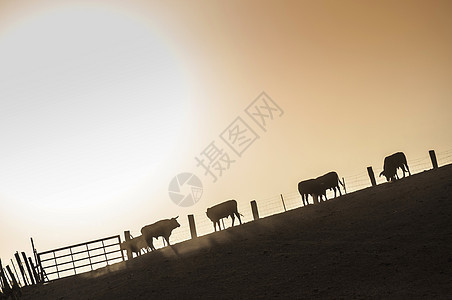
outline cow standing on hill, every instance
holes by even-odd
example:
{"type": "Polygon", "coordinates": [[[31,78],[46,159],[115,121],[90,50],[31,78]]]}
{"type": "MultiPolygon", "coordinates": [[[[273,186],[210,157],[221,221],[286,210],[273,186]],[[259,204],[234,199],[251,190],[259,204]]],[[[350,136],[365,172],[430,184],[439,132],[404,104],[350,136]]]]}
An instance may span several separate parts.
{"type": "Polygon", "coordinates": [[[395,179],[399,179],[399,178],[397,174],[397,168],[401,168],[403,172],[403,177],[405,177],[405,172],[407,172],[410,176],[411,174],[407,164],[407,160],[405,154],[402,152],[398,152],[396,153],[386,157],[384,161],[384,165],[383,170],[380,174],[380,178],[383,174],[386,177],[387,181],[394,181],[395,179]]]}
{"type": "MultiPolygon", "coordinates": [[[[340,195],[342,195],[339,184],[345,187],[343,183],[340,180],[337,173],[333,171],[321,176],[315,179],[319,181],[321,185],[325,190],[330,189],[334,190],[334,197],[336,197],[336,189],[338,190],[340,195]]],[[[325,197],[326,199],[326,195],[325,193],[325,197]]]]}
{"type": "Polygon", "coordinates": [[[310,194],[313,198],[314,205],[315,203],[315,196],[313,195],[320,196],[320,200],[317,201],[321,202],[319,201],[323,200],[322,197],[324,195],[326,200],[326,190],[320,181],[316,179],[307,179],[309,180],[305,180],[298,183],[298,190],[302,198],[303,203],[304,207],[305,205],[309,205],[308,197],[310,194]]]}
{"type": "Polygon", "coordinates": [[[161,236],[165,239],[168,245],[170,245],[169,238],[172,232],[175,228],[180,227],[180,225],[177,220],[176,221],[177,217],[169,219],[161,220],[150,225],[145,226],[140,230],[147,244],[152,250],[156,250],[153,244],[153,238],[159,239],[157,238],[161,236]]]}
{"type": "Polygon", "coordinates": [[[236,215],[241,225],[242,223],[240,217],[240,215],[237,209],[237,204],[236,200],[229,200],[222,203],[216,205],[207,209],[206,215],[213,223],[214,229],[216,232],[216,224],[218,224],[218,227],[220,231],[221,229],[220,224],[220,220],[227,217],[231,216],[232,220],[232,227],[234,224],[235,217],[236,215]]]}
{"type": "Polygon", "coordinates": [[[146,242],[146,241],[142,235],[139,236],[125,241],[120,245],[121,250],[125,250],[130,251],[138,256],[142,255],[141,254],[141,249],[149,247],[148,246],[146,242]]]}

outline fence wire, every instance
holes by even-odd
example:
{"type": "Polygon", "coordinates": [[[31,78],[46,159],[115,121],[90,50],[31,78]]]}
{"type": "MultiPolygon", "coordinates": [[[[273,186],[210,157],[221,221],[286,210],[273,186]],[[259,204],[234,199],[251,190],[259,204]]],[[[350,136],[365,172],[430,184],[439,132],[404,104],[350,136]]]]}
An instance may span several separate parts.
{"type": "MultiPolygon", "coordinates": [[[[301,207],[303,206],[301,198],[295,186],[294,190],[284,193],[261,199],[255,199],[256,201],[260,218],[264,218],[270,216],[301,207]]],[[[354,192],[372,186],[366,167],[362,170],[351,173],[339,178],[344,179],[347,193],[354,192]]],[[[170,244],[176,244],[191,239],[190,225],[187,217],[180,216],[178,220],[181,226],[174,230],[170,238],[170,244]]],[[[197,212],[193,214],[195,223],[197,236],[204,236],[215,231],[213,225],[204,212],[197,212]]],[[[432,169],[432,164],[429,154],[425,156],[407,160],[412,175],[432,169]]],[[[238,201],[239,211],[243,216],[241,217],[242,223],[250,222],[254,220],[250,203],[247,201],[238,201]]],[[[436,153],[437,161],[439,167],[452,163],[452,149],[448,150],[442,151],[436,153]]],[[[230,218],[220,221],[222,227],[228,228],[232,226],[232,220],[230,218]]],[[[166,246],[162,238],[154,242],[154,246],[158,249],[166,246]]],[[[386,182],[386,179],[378,176],[375,177],[377,185],[386,182]]],[[[328,199],[334,198],[334,192],[329,190],[326,194],[328,199]]],[[[25,285],[21,276],[16,278],[21,286],[25,285]]],[[[5,272],[7,280],[11,282],[8,272],[5,272]]],[[[11,259],[13,269],[17,274],[16,267],[11,259]]],[[[238,219],[236,219],[234,225],[239,225],[238,219]]]]}
{"type": "MultiPolygon", "coordinates": [[[[255,199],[257,203],[260,218],[262,218],[277,214],[303,206],[300,194],[295,190],[288,192],[261,199],[255,199]]],[[[340,177],[341,180],[344,179],[347,193],[358,191],[372,186],[366,167],[362,170],[340,177]]],[[[408,159],[408,164],[411,174],[421,173],[432,168],[432,162],[428,153],[424,156],[412,159],[408,159]]],[[[206,217],[205,212],[193,214],[196,226],[197,236],[202,236],[214,232],[214,228],[212,222],[206,217]]],[[[180,218],[181,227],[174,231],[174,233],[171,237],[171,243],[177,243],[191,239],[189,223],[187,218],[180,218]]],[[[244,223],[253,221],[253,217],[250,203],[246,201],[238,201],[239,211],[243,214],[242,221],[244,223]]],[[[452,149],[450,150],[436,152],[437,161],[439,167],[452,163],[452,149]]],[[[377,185],[386,182],[385,176],[379,177],[377,173],[375,177],[377,185]]],[[[334,191],[328,190],[326,194],[328,200],[334,198],[334,191]]],[[[223,221],[226,228],[231,227],[231,219],[229,218],[223,221]]],[[[238,224],[237,219],[234,225],[238,224]]],[[[312,198],[310,200],[312,204],[312,198]]]]}

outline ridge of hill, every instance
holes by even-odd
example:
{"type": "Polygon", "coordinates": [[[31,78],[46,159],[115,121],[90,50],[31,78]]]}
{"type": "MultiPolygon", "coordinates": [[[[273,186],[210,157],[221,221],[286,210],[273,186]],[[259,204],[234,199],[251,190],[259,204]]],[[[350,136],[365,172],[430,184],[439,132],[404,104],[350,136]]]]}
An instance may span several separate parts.
{"type": "Polygon", "coordinates": [[[23,299],[138,299],[167,298],[369,298],[451,298],[452,292],[452,164],[440,168],[413,175],[394,182],[371,187],[314,205],[299,208],[187,241],[146,254],[131,260],[79,275],[65,278],[40,286],[27,287],[23,289],[23,299]]]}

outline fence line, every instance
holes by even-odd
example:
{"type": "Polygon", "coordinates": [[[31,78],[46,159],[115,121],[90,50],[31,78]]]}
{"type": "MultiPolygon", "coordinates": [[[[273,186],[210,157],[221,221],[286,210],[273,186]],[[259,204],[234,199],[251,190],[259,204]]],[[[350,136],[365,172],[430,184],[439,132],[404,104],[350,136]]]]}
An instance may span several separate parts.
{"type": "MultiPolygon", "coordinates": [[[[36,254],[37,266],[33,266],[30,258],[33,271],[37,271],[39,277],[36,281],[44,281],[45,277],[49,280],[93,270],[94,266],[101,267],[124,260],[124,253],[120,246],[121,240],[119,235],[102,239],[42,252],[36,254]],[[95,245],[98,242],[97,246],[90,248],[89,245],[95,245]],[[112,240],[115,242],[105,243],[112,240]],[[111,250],[108,248],[117,248],[111,250]]],[[[260,218],[266,217],[301,207],[303,206],[300,195],[295,187],[294,190],[261,199],[248,199],[256,201],[260,218]]],[[[0,290],[5,291],[6,287],[5,281],[13,287],[13,281],[17,281],[18,287],[27,285],[27,281],[33,282],[33,273],[27,274],[21,269],[26,269],[26,263],[19,259],[17,263],[24,278],[20,278],[13,260],[11,260],[15,275],[9,267],[7,272],[2,268],[0,272],[5,279],[0,281],[2,285],[0,290]]],[[[344,176],[347,192],[351,193],[372,186],[365,168],[363,170],[344,176]]],[[[214,231],[212,222],[207,217],[204,212],[199,212],[192,214],[196,225],[197,236],[207,235],[214,231]]],[[[412,175],[433,169],[431,158],[426,154],[425,156],[407,160],[412,175]]],[[[188,219],[182,217],[178,219],[181,227],[170,236],[171,245],[177,243],[191,239],[188,219]]],[[[239,211],[243,213],[242,222],[246,223],[254,220],[251,205],[240,200],[239,211]]],[[[452,149],[436,152],[438,167],[452,163],[452,149]]],[[[385,178],[377,176],[376,181],[377,185],[385,182],[385,178]]],[[[158,242],[154,244],[157,249],[165,246],[163,242],[158,242]]],[[[226,220],[224,224],[226,228],[231,227],[231,220],[226,220]]],[[[327,191],[327,196],[330,200],[334,195],[333,191],[327,191]]]]}
{"type": "MultiPolygon", "coordinates": [[[[256,201],[260,218],[266,217],[280,213],[282,213],[286,210],[292,210],[303,206],[300,196],[295,186],[294,190],[282,194],[284,199],[285,209],[280,194],[276,194],[270,197],[266,197],[261,199],[249,199],[249,201],[254,200],[256,201]]],[[[348,175],[340,174],[340,178],[344,178],[347,190],[347,193],[349,193],[371,187],[371,182],[365,167],[361,170],[348,175]]],[[[207,217],[204,212],[197,212],[193,214],[196,227],[197,236],[200,237],[214,232],[213,224],[207,217]]],[[[412,159],[408,159],[408,165],[412,174],[416,174],[428,170],[432,170],[432,163],[427,152],[426,155],[412,159]]],[[[191,239],[190,228],[187,218],[178,218],[181,227],[174,231],[170,238],[171,244],[179,243],[191,239]]],[[[239,210],[243,215],[242,222],[246,223],[254,220],[250,203],[243,201],[239,201],[239,210]]],[[[452,150],[437,152],[438,165],[441,166],[452,162],[452,150]]],[[[386,182],[386,178],[378,176],[379,172],[375,178],[377,185],[386,182]]],[[[326,194],[328,199],[332,199],[335,196],[333,191],[328,190],[326,194]]],[[[226,228],[231,227],[231,220],[230,218],[223,222],[226,228]]],[[[163,242],[154,243],[157,249],[164,247],[163,242]]],[[[238,223],[236,219],[235,225],[238,223]]]]}
{"type": "MultiPolygon", "coordinates": [[[[259,214],[261,218],[284,212],[285,210],[279,194],[269,197],[258,199],[249,199],[249,201],[256,200],[259,214]]],[[[364,167],[362,171],[358,171],[348,175],[339,174],[340,178],[344,178],[347,190],[347,193],[358,191],[372,186],[367,170],[364,167]]],[[[408,165],[412,175],[433,169],[431,160],[427,152],[426,155],[412,159],[408,159],[408,165]]],[[[213,227],[212,222],[208,219],[204,213],[194,213],[197,235],[199,237],[213,232],[213,227]]],[[[284,198],[284,202],[287,210],[295,209],[303,206],[300,195],[296,189],[282,194],[284,198]]],[[[184,230],[175,231],[171,238],[171,243],[178,243],[192,238],[189,231],[188,220],[183,220],[181,226],[184,230]]],[[[239,211],[245,215],[242,219],[245,223],[253,220],[253,216],[250,203],[241,201],[239,204],[239,211]]],[[[436,153],[439,167],[452,163],[452,149],[436,153]]],[[[377,185],[386,182],[386,178],[378,176],[379,172],[375,177],[377,185]]],[[[335,196],[333,191],[328,190],[326,194],[328,199],[332,199],[335,196]]],[[[225,222],[226,227],[230,227],[231,223],[230,219],[225,222]]]]}

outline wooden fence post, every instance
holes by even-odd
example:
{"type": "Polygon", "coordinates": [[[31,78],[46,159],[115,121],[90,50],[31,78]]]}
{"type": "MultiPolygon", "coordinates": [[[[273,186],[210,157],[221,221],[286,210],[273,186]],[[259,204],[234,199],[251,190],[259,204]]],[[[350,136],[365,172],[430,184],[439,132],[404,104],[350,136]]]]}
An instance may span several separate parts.
{"type": "Polygon", "coordinates": [[[6,267],[6,268],[9,274],[12,281],[12,285],[13,287],[15,286],[19,287],[18,283],[10,267],[9,266],[8,264],[6,267]]]}
{"type": "Polygon", "coordinates": [[[39,253],[38,254],[37,252],[36,257],[38,261],[37,264],[38,262],[40,274],[40,278],[41,282],[44,282],[45,280],[46,275],[44,269],[42,265],[41,259],[39,253]]]}
{"type": "Polygon", "coordinates": [[[40,281],[40,279],[37,272],[36,273],[36,268],[33,263],[31,257],[27,258],[29,259],[29,263],[33,273],[34,277],[36,281],[36,283],[39,283],[40,281]]]}
{"type": "Polygon", "coordinates": [[[193,239],[197,237],[196,225],[195,224],[194,216],[195,215],[191,214],[189,215],[188,216],[189,225],[190,229],[191,237],[193,239]]]}
{"type": "Polygon", "coordinates": [[[5,292],[9,292],[10,291],[10,287],[7,279],[6,276],[3,271],[3,267],[0,258],[0,281],[2,282],[3,288],[5,292]]]}
{"type": "Polygon", "coordinates": [[[24,269],[21,263],[20,257],[18,252],[17,252],[14,254],[19,267],[21,273],[23,278],[24,284],[25,287],[26,285],[27,287],[28,283],[24,269]]]}
{"type": "Polygon", "coordinates": [[[31,281],[31,285],[34,285],[35,283],[34,276],[32,272],[26,256],[25,252],[22,252],[22,254],[26,268],[28,272],[29,276],[29,280],[31,281]]]}
{"type": "Polygon", "coordinates": [[[256,201],[254,200],[253,200],[250,202],[253,216],[254,220],[258,220],[259,218],[259,214],[256,201]]]}
{"type": "Polygon", "coordinates": [[[373,170],[371,166],[369,167],[367,167],[368,174],[370,178],[372,186],[376,186],[376,182],[373,170]]]}
{"type": "MultiPolygon", "coordinates": [[[[131,240],[130,231],[124,231],[125,240],[126,242],[130,240],[131,240]]],[[[129,246],[127,249],[127,256],[128,260],[133,258],[133,255],[131,250],[129,246]]]]}
{"type": "Polygon", "coordinates": [[[433,167],[433,169],[437,169],[438,167],[438,165],[436,155],[434,150],[430,150],[429,153],[432,163],[433,167]]]}

